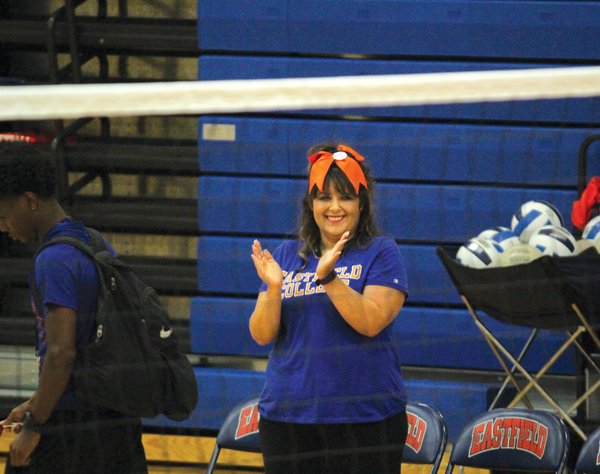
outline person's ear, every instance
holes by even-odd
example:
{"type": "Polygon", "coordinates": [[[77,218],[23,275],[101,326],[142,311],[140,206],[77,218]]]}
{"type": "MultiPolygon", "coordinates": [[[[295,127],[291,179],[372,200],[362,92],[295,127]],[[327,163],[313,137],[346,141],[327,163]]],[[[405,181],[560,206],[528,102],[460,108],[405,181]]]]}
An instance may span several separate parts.
{"type": "Polygon", "coordinates": [[[31,192],[27,192],[23,194],[29,208],[33,211],[37,210],[39,206],[39,198],[35,193],[31,192]]]}

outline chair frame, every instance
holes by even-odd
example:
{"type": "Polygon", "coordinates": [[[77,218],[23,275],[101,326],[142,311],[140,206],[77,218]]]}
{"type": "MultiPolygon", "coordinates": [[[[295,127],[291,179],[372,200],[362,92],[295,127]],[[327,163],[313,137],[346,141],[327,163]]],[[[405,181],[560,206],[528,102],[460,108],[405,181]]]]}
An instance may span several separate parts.
{"type": "MultiPolygon", "coordinates": [[[[555,310],[569,319],[563,328],[536,327],[521,319],[517,320],[514,314],[497,314],[507,310],[507,306],[489,305],[494,298],[482,297],[482,290],[492,291],[489,280],[492,274],[503,279],[501,283],[506,284],[507,274],[502,272],[509,268],[495,268],[479,270],[464,267],[448,255],[440,246],[436,251],[457,289],[461,298],[506,374],[506,378],[490,409],[494,408],[506,386],[510,383],[516,388],[517,394],[507,407],[511,408],[521,401],[529,408],[534,408],[526,394],[534,388],[576,433],[585,441],[587,436],[574,420],[568,414],[576,409],[600,387],[600,379],[587,389],[569,408],[563,409],[555,399],[540,385],[539,380],[572,344],[581,353],[590,368],[600,374],[600,368],[594,361],[580,343],[580,335],[588,334],[593,344],[600,350],[600,340],[578,305],[578,301],[573,292],[561,279],[560,271],[549,257],[543,257],[531,265],[536,265],[536,273],[531,283],[542,282],[547,286],[539,286],[537,292],[543,288],[554,293],[549,301],[561,306],[555,310]],[[564,343],[533,377],[521,363],[537,335],[540,328],[568,334],[564,343]],[[533,328],[529,338],[516,358],[498,339],[486,325],[478,314],[480,310],[485,312],[492,311],[491,316],[507,324],[514,324],[533,328]],[[526,386],[521,387],[514,375],[517,370],[527,381],[526,386]],[[473,294],[479,301],[477,309],[472,301],[473,294]],[[485,282],[480,282],[484,274],[476,272],[486,272],[485,282]],[[513,365],[509,369],[506,359],[513,365]]],[[[521,284],[521,280],[511,282],[510,290],[503,290],[505,295],[507,291],[513,291],[514,285],[521,284]]]]}
{"type": "Polygon", "coordinates": [[[231,449],[238,451],[260,453],[261,451],[260,441],[258,437],[258,427],[253,425],[258,422],[258,406],[259,396],[255,395],[246,399],[231,410],[219,430],[211,458],[207,467],[206,474],[212,474],[215,469],[218,457],[222,448],[231,449]],[[250,429],[239,438],[237,434],[232,436],[233,431],[239,434],[240,428],[246,426],[252,425],[250,429]],[[238,440],[244,438],[246,439],[241,442],[238,440]]]}
{"type": "Polygon", "coordinates": [[[432,464],[430,474],[436,474],[439,470],[448,441],[448,430],[446,421],[440,412],[436,409],[426,404],[415,402],[407,402],[406,411],[409,418],[409,430],[403,456],[402,463],[413,464],[432,464]],[[411,442],[413,439],[417,438],[417,442],[423,443],[426,441],[427,431],[434,430],[434,436],[439,440],[437,448],[433,457],[428,457],[415,449],[411,442]],[[410,420],[414,417],[415,422],[423,421],[427,424],[433,424],[433,426],[426,426],[424,431],[417,426],[411,425],[410,420]],[[418,434],[415,436],[411,436],[411,431],[418,434]]]}
{"type": "MultiPolygon", "coordinates": [[[[537,381],[544,375],[562,354],[567,350],[570,345],[574,345],[580,352],[589,364],[593,368],[600,374],[600,368],[582,347],[578,340],[580,335],[587,332],[600,350],[600,341],[575,303],[571,306],[583,324],[574,331],[566,331],[568,338],[565,342],[536,374],[534,378],[520,363],[537,334],[538,329],[534,329],[528,341],[516,359],[508,350],[492,333],[483,322],[466,297],[462,294],[461,297],[479,330],[484,334],[485,338],[507,375],[503,388],[507,386],[507,379],[511,382],[518,392],[514,399],[508,404],[508,408],[513,408],[522,400],[528,408],[534,408],[525,395],[534,387],[546,401],[560,414],[562,419],[585,441],[588,437],[568,414],[579,407],[594,392],[600,387],[600,379],[587,390],[567,409],[563,409],[537,381]],[[522,389],[514,376],[515,368],[528,380],[528,384],[522,389]],[[500,352],[513,364],[513,368],[509,369],[500,352]]],[[[494,407],[493,402],[490,409],[494,407]]]]}

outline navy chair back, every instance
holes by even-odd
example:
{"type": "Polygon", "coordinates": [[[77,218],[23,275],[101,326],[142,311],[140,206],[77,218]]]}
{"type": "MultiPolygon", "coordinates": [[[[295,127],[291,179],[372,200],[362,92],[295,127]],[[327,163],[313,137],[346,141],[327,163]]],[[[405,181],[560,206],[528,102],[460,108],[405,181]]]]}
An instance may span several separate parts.
{"type": "Polygon", "coordinates": [[[440,412],[431,406],[421,403],[415,402],[411,402],[407,404],[406,410],[408,419],[408,433],[406,443],[404,450],[402,462],[409,464],[432,464],[431,474],[437,473],[448,441],[448,431],[446,422],[440,412]]]}
{"type": "Polygon", "coordinates": [[[561,474],[565,466],[570,444],[569,433],[563,421],[552,413],[540,410],[515,408],[509,409],[502,408],[489,411],[477,417],[463,429],[451,452],[446,474],[451,474],[455,465],[485,469],[510,470],[539,472],[537,471],[553,472],[561,474]]]}
{"type": "Polygon", "coordinates": [[[596,474],[600,473],[600,428],[598,428],[589,436],[583,445],[578,456],[574,470],[574,474],[596,474]]]}
{"type": "Polygon", "coordinates": [[[261,447],[258,428],[258,422],[259,418],[258,407],[259,396],[257,395],[245,400],[236,406],[228,415],[221,427],[217,436],[216,444],[207,469],[206,474],[212,474],[215,468],[217,459],[222,448],[248,452],[261,452],[261,447]]]}

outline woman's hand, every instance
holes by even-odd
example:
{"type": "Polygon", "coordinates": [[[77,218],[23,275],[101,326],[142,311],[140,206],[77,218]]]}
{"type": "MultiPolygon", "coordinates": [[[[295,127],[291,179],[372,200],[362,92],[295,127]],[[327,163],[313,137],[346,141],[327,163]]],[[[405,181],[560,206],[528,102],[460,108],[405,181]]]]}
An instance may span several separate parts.
{"type": "Polygon", "coordinates": [[[316,272],[319,279],[322,279],[326,277],[334,270],[334,266],[338,259],[341,254],[343,247],[347,241],[349,236],[349,230],[342,235],[339,241],[335,244],[333,248],[325,252],[321,257],[317,266],[316,272]]]}
{"type": "Polygon", "coordinates": [[[266,291],[261,291],[258,296],[254,312],[251,316],[249,324],[250,331],[253,338],[258,344],[264,345],[274,341],[278,334],[281,322],[281,294],[283,282],[283,273],[279,265],[268,250],[263,250],[258,240],[255,240],[252,246],[253,254],[251,255],[257,271],[258,275],[267,286],[266,291]]]}
{"type": "Polygon", "coordinates": [[[279,265],[268,250],[263,250],[258,240],[255,240],[252,246],[253,253],[251,256],[255,265],[258,275],[265,284],[270,287],[278,287],[280,288],[283,282],[283,273],[279,265]]]}

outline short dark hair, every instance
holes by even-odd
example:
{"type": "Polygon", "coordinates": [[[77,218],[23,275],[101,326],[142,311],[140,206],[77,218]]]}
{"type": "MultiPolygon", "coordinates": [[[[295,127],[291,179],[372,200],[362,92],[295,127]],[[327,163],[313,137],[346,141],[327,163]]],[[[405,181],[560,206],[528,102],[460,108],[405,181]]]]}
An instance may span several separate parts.
{"type": "Polygon", "coordinates": [[[43,198],[53,197],[56,191],[57,181],[57,174],[49,151],[42,150],[37,145],[12,143],[0,147],[0,198],[19,196],[27,192],[32,192],[43,198]]]}
{"type": "MultiPolygon", "coordinates": [[[[346,243],[342,252],[345,253],[354,246],[365,247],[369,245],[372,237],[380,235],[376,222],[374,203],[375,178],[371,175],[368,165],[363,161],[357,161],[363,172],[369,188],[360,185],[358,196],[360,204],[362,208],[356,233],[351,240],[346,243]]],[[[320,257],[321,253],[320,247],[321,241],[320,231],[316,223],[312,209],[312,202],[318,193],[318,189],[315,185],[312,190],[308,190],[302,201],[302,209],[300,217],[300,224],[299,237],[304,242],[298,254],[304,262],[302,269],[307,263],[307,254],[311,252],[320,257]]],[[[340,168],[334,163],[330,168],[325,179],[323,187],[326,188],[331,184],[341,192],[356,196],[356,191],[348,178],[340,168]]],[[[342,143],[329,141],[310,147],[307,156],[323,151],[334,153],[342,143]]],[[[309,174],[312,165],[309,165],[309,174]]]]}

